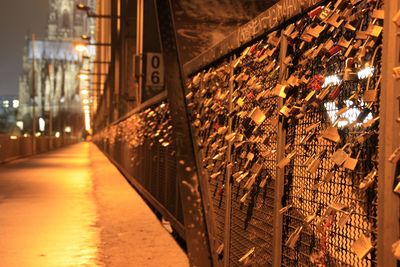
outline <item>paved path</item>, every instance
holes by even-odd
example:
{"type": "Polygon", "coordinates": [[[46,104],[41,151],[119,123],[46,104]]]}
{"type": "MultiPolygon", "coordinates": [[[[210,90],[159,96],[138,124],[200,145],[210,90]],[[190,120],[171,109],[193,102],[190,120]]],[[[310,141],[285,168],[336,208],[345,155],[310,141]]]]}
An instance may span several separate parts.
{"type": "Polygon", "coordinates": [[[93,144],[81,143],[72,146],[0,166],[0,267],[28,267],[99,266],[122,267],[126,266],[151,267],[170,266],[185,267],[189,265],[185,254],[161,225],[149,208],[140,197],[129,185],[118,171],[93,144]]]}

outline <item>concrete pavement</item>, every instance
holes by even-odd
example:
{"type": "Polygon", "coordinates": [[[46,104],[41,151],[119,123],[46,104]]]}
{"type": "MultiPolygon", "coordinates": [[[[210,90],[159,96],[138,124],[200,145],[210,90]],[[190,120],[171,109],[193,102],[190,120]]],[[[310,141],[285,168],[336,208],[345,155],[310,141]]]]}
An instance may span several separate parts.
{"type": "Polygon", "coordinates": [[[187,257],[174,240],[165,230],[149,208],[118,171],[94,145],[89,143],[81,143],[72,146],[0,166],[0,266],[13,267],[106,266],[114,267],[133,266],[188,266],[187,257]]]}

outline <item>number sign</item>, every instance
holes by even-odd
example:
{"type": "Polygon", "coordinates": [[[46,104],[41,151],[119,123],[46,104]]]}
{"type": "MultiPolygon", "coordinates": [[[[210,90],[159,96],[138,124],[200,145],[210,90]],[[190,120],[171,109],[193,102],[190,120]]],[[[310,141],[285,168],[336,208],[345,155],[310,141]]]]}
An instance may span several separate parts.
{"type": "Polygon", "coordinates": [[[163,86],[164,84],[164,71],[163,58],[161,53],[147,53],[146,68],[146,85],[149,86],[163,86]]]}

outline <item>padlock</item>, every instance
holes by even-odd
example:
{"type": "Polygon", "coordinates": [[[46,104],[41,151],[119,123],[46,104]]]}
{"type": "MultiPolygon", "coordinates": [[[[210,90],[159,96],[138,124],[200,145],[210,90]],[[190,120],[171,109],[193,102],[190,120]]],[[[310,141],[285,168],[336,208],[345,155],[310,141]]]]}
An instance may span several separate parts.
{"type": "Polygon", "coordinates": [[[343,75],[343,80],[346,81],[357,81],[358,79],[357,70],[354,66],[353,68],[352,65],[355,65],[354,59],[352,58],[347,58],[345,62],[345,67],[343,75]]]}

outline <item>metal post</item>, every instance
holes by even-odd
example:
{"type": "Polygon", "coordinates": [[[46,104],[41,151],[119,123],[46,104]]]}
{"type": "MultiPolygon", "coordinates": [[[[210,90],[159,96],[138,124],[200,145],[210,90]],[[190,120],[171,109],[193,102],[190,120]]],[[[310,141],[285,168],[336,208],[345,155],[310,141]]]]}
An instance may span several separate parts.
{"type": "MultiPolygon", "coordinates": [[[[230,254],[231,232],[231,227],[232,205],[232,178],[231,180],[232,172],[232,160],[231,151],[232,145],[229,141],[226,156],[226,161],[225,190],[226,195],[225,216],[224,243],[224,267],[230,267],[230,254]]],[[[234,61],[230,61],[230,68],[229,91],[228,99],[229,103],[228,112],[231,113],[233,109],[232,97],[233,91],[233,80],[232,78],[234,74],[234,69],[232,65],[234,61]]],[[[232,116],[229,116],[228,123],[228,130],[227,134],[230,135],[232,132],[232,116]]]]}
{"type": "Polygon", "coordinates": [[[49,99],[49,136],[49,149],[52,149],[53,147],[53,139],[52,134],[53,130],[52,115],[52,110],[54,102],[53,99],[52,94],[51,92],[55,90],[51,90],[51,83],[50,66],[48,70],[49,76],[48,74],[49,90],[50,91],[49,94],[50,98],[49,99]]]}
{"type": "Polygon", "coordinates": [[[392,21],[393,17],[400,8],[400,0],[385,0],[384,5],[385,18],[384,23],[383,48],[382,57],[382,79],[380,101],[380,122],[378,154],[379,155],[378,182],[378,242],[377,246],[378,266],[396,266],[396,260],[391,250],[391,245],[399,239],[399,197],[393,193],[393,185],[395,170],[395,165],[389,162],[388,159],[391,154],[400,144],[399,134],[400,130],[399,124],[396,124],[396,118],[399,116],[396,98],[400,95],[400,82],[395,80],[392,75],[392,69],[400,64],[399,58],[400,52],[399,38],[397,35],[398,27],[392,21]]]}
{"type": "MultiPolygon", "coordinates": [[[[199,179],[199,184],[201,192],[204,209],[204,215],[207,227],[208,234],[209,238],[210,251],[212,256],[213,266],[220,266],[219,257],[216,250],[222,243],[217,243],[216,236],[216,229],[215,212],[214,208],[213,199],[211,193],[207,176],[204,172],[204,168],[202,167],[202,163],[203,155],[200,150],[198,146],[194,145],[193,149],[197,167],[199,179]]],[[[197,133],[195,129],[191,128],[191,136],[197,136],[197,133]]],[[[201,78],[200,86],[199,90],[203,90],[204,86],[204,82],[201,78]]]]}
{"type": "Polygon", "coordinates": [[[137,78],[137,85],[138,83],[137,92],[137,101],[136,99],[138,106],[142,101],[143,79],[143,25],[144,17],[143,19],[144,13],[144,4],[143,0],[137,0],[137,21],[136,42],[136,56],[138,57],[138,61],[136,67],[139,69],[136,71],[139,75],[137,78]]]}
{"type": "MultiPolygon", "coordinates": [[[[276,169],[275,191],[274,224],[274,242],[273,246],[274,250],[273,257],[273,266],[281,266],[282,250],[282,232],[283,224],[282,214],[279,213],[279,211],[282,207],[282,199],[284,191],[284,169],[276,169]]],[[[277,139],[277,155],[276,162],[278,162],[285,157],[285,153],[284,148],[286,144],[286,132],[284,128],[284,122],[281,118],[279,121],[277,132],[278,130],[277,139]]],[[[286,78],[286,65],[283,63],[287,53],[287,44],[288,46],[287,38],[282,34],[281,40],[280,53],[280,69],[279,82],[286,78]]],[[[279,99],[278,104],[278,110],[280,110],[283,105],[283,99],[279,99]]]]}
{"type": "Polygon", "coordinates": [[[35,35],[33,32],[31,41],[32,49],[32,86],[31,91],[32,111],[32,154],[36,154],[36,107],[35,109],[36,103],[35,99],[36,95],[35,75],[35,35]]]}
{"type": "Polygon", "coordinates": [[[185,239],[187,244],[189,261],[191,265],[200,267],[207,266],[212,266],[212,260],[204,215],[204,210],[201,193],[199,190],[199,178],[197,174],[194,156],[192,138],[190,131],[189,120],[186,110],[185,98],[182,79],[182,72],[179,55],[177,50],[176,33],[173,20],[172,5],[171,1],[159,0],[155,0],[155,4],[157,12],[157,18],[159,22],[160,31],[164,60],[168,65],[165,69],[165,86],[167,90],[174,132],[174,138],[176,146],[176,157],[178,162],[176,171],[177,181],[179,184],[185,229],[185,239]]]}

